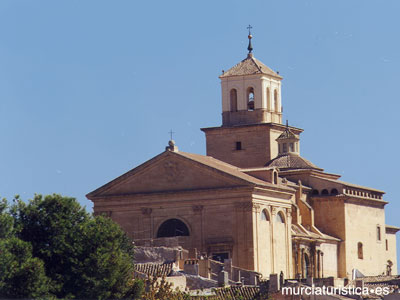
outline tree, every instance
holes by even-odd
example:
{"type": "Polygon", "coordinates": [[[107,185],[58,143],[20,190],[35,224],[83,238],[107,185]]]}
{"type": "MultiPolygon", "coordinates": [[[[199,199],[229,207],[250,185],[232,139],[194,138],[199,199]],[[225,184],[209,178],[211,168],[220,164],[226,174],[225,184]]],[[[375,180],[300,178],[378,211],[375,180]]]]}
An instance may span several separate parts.
{"type": "Polygon", "coordinates": [[[9,213],[7,200],[3,199],[0,203],[0,298],[42,298],[49,295],[50,280],[45,274],[44,263],[40,259],[32,257],[32,248],[30,244],[15,237],[16,230],[14,227],[14,220],[9,213]]]}
{"type": "Polygon", "coordinates": [[[12,213],[17,231],[16,236],[31,245],[33,257],[43,261],[46,274],[51,280],[51,287],[50,292],[58,298],[93,298],[102,299],[131,297],[134,293],[133,270],[133,245],[119,226],[110,219],[100,216],[93,217],[86,212],[74,198],[54,194],[44,197],[37,195],[28,203],[18,200],[12,209],[12,213]]]}
{"type": "Polygon", "coordinates": [[[184,292],[178,291],[174,291],[172,288],[172,283],[168,283],[165,279],[165,277],[159,278],[153,277],[148,278],[146,283],[148,287],[148,291],[143,295],[143,299],[148,300],[189,300],[190,296],[184,292]]]}

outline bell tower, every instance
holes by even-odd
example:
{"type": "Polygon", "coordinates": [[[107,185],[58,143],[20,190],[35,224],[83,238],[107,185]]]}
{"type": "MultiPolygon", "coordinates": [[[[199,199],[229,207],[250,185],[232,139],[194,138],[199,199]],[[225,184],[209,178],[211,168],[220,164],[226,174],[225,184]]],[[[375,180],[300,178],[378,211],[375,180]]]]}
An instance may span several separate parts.
{"type": "MultiPolygon", "coordinates": [[[[206,135],[207,155],[226,162],[241,168],[257,168],[264,167],[269,161],[278,156],[279,152],[277,139],[287,128],[282,124],[281,85],[282,77],[254,57],[253,53],[251,28],[249,24],[249,40],[247,57],[220,76],[222,95],[222,127],[202,128],[206,135]]],[[[301,133],[302,129],[290,127],[291,131],[297,136],[301,133]]]]}
{"type": "Polygon", "coordinates": [[[223,126],[230,126],[242,124],[271,123],[282,123],[281,88],[281,83],[282,77],[254,57],[252,51],[253,50],[252,43],[251,27],[249,24],[249,33],[248,37],[249,41],[247,57],[239,63],[218,77],[221,79],[222,97],[222,112],[223,126]]]}

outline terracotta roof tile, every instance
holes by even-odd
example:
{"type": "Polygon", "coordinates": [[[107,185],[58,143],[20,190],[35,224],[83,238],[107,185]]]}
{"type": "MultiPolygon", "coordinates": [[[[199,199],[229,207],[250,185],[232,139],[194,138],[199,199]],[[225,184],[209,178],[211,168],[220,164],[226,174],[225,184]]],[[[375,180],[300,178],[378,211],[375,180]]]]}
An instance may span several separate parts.
{"type": "Polygon", "coordinates": [[[282,170],[293,169],[308,169],[323,170],[309,161],[302,157],[296,154],[290,153],[286,153],[288,154],[281,155],[272,160],[266,164],[266,167],[276,167],[282,170]]]}

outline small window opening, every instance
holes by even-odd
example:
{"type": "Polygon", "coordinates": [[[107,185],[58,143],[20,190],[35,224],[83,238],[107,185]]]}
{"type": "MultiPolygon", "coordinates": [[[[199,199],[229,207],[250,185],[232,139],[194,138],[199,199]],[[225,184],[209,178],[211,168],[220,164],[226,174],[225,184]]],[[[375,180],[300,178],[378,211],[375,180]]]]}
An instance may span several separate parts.
{"type": "Polygon", "coordinates": [[[237,143],[236,141],[236,150],[242,150],[242,144],[239,140],[237,143]]]}
{"type": "Polygon", "coordinates": [[[390,250],[389,249],[388,245],[388,241],[386,238],[385,242],[386,246],[386,251],[390,250]]]}
{"type": "Polygon", "coordinates": [[[377,226],[377,240],[380,241],[381,241],[381,230],[380,226],[377,226]]]}
{"type": "Polygon", "coordinates": [[[278,184],[278,176],[277,172],[273,172],[273,182],[274,184],[278,184]]]}
{"type": "Polygon", "coordinates": [[[294,152],[294,143],[290,143],[289,146],[289,150],[290,152],[294,152]]]}
{"type": "Polygon", "coordinates": [[[358,257],[359,259],[363,259],[363,245],[360,241],[358,244],[358,257]]]}
{"type": "Polygon", "coordinates": [[[329,195],[329,191],[327,189],[323,189],[321,193],[321,195],[329,195]]]}
{"type": "Polygon", "coordinates": [[[285,142],[283,145],[283,152],[286,153],[287,151],[287,145],[285,142]]]}

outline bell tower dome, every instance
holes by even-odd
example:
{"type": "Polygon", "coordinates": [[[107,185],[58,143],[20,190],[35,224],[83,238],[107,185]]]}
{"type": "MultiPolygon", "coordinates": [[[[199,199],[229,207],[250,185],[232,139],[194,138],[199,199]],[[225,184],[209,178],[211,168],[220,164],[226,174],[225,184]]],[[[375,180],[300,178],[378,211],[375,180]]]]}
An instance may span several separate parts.
{"type": "Polygon", "coordinates": [[[249,33],[248,38],[249,40],[248,53],[246,58],[220,76],[222,92],[222,125],[227,126],[247,124],[268,123],[275,123],[282,124],[281,87],[281,83],[282,77],[254,57],[252,52],[253,48],[251,43],[252,37],[249,25],[249,33]]]}

